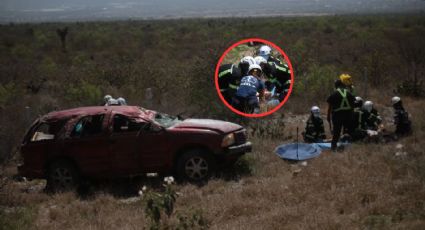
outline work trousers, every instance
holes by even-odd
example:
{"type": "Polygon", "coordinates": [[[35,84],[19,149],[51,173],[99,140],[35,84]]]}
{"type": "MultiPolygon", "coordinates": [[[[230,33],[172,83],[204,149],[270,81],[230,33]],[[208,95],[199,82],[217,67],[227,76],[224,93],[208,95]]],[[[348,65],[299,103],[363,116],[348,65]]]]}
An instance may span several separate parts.
{"type": "Polygon", "coordinates": [[[331,149],[335,151],[337,147],[337,143],[340,137],[341,132],[344,128],[345,133],[352,133],[353,128],[352,125],[352,121],[353,111],[351,110],[346,110],[348,111],[343,111],[333,112],[332,117],[333,131],[333,135],[331,145],[331,149]]]}

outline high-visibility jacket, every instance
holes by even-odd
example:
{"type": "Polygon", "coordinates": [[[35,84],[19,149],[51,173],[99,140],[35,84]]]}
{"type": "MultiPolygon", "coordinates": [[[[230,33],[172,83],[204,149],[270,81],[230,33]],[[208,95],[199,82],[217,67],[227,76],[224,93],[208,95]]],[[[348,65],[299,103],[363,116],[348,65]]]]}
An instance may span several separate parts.
{"type": "Polygon", "coordinates": [[[267,77],[269,82],[273,83],[273,84],[276,88],[277,92],[282,93],[284,93],[288,91],[290,87],[291,81],[291,72],[287,64],[280,64],[273,62],[268,62],[268,69],[263,73],[265,73],[267,77]]]}
{"type": "Polygon", "coordinates": [[[323,121],[320,117],[318,118],[311,115],[307,121],[304,134],[304,140],[307,142],[316,142],[314,141],[322,140],[326,138],[325,134],[323,121]]]}
{"type": "Polygon", "coordinates": [[[236,91],[240,83],[240,81],[242,77],[242,72],[238,65],[230,64],[224,64],[219,67],[218,80],[220,91],[224,92],[228,90],[229,89],[235,90],[236,91]]]}

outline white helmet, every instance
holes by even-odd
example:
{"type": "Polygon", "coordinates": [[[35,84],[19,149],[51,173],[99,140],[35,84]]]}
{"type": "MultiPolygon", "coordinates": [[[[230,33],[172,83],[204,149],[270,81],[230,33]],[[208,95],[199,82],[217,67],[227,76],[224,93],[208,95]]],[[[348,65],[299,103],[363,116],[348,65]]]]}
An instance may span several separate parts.
{"type": "Polygon", "coordinates": [[[242,63],[249,63],[247,64],[251,65],[256,63],[255,59],[251,56],[247,56],[243,57],[240,61],[242,63]]]}
{"type": "Polygon", "coordinates": [[[117,99],[118,104],[123,105],[127,105],[126,100],[124,98],[120,97],[117,99]]]}
{"type": "Polygon", "coordinates": [[[357,96],[355,98],[356,103],[357,102],[363,102],[363,99],[361,97],[357,96]]]}
{"type": "Polygon", "coordinates": [[[373,107],[373,105],[372,101],[366,101],[363,106],[363,109],[369,112],[371,112],[373,107]]]}
{"type": "Polygon", "coordinates": [[[401,98],[397,96],[394,96],[391,100],[391,101],[393,105],[401,101],[401,98]]]}
{"type": "Polygon", "coordinates": [[[104,98],[104,102],[107,103],[108,103],[109,100],[113,98],[112,97],[111,95],[105,95],[104,98]]]}
{"type": "Polygon", "coordinates": [[[320,117],[320,108],[318,106],[315,106],[311,107],[311,113],[312,113],[314,117],[320,117]]]}
{"type": "Polygon", "coordinates": [[[249,66],[248,73],[252,72],[251,71],[251,70],[256,69],[260,70],[260,73],[262,71],[261,67],[257,64],[253,64],[249,66]]]}
{"type": "Polygon", "coordinates": [[[260,65],[264,63],[265,65],[267,62],[267,60],[262,56],[257,56],[254,58],[257,65],[260,65]]]}
{"type": "Polygon", "coordinates": [[[272,49],[268,46],[266,45],[264,45],[260,47],[259,51],[259,55],[264,57],[268,57],[270,54],[272,49]]]}

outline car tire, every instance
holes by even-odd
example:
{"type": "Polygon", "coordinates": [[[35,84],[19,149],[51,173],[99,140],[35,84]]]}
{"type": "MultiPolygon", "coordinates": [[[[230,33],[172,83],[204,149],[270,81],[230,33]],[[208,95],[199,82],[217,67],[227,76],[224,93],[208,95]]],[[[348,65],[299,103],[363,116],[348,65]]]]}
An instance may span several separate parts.
{"type": "Polygon", "coordinates": [[[46,184],[47,191],[55,193],[60,192],[72,191],[76,189],[79,184],[80,179],[78,171],[74,165],[68,161],[60,160],[62,161],[56,161],[50,164],[48,169],[47,186],[46,184]]]}
{"type": "Polygon", "coordinates": [[[200,149],[191,150],[183,154],[179,159],[177,163],[177,173],[178,179],[194,183],[203,182],[207,181],[214,173],[216,169],[216,163],[212,155],[208,152],[204,150],[200,149]]]}

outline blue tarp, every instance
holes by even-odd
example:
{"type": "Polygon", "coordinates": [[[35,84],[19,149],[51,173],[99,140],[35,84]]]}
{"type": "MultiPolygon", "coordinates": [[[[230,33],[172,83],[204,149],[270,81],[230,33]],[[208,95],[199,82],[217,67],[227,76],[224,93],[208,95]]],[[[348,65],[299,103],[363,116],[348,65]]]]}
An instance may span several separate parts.
{"type": "Polygon", "coordinates": [[[322,150],[319,146],[315,144],[299,143],[293,143],[289,144],[286,144],[278,146],[275,151],[278,156],[283,159],[290,160],[305,160],[317,157],[321,152],[322,150]]]}
{"type": "MultiPolygon", "coordinates": [[[[322,151],[331,149],[331,143],[310,143],[312,144],[306,143],[291,143],[289,144],[285,144],[281,145],[276,148],[275,152],[280,158],[288,160],[295,160],[300,161],[310,159],[319,156],[322,151]]],[[[349,144],[350,143],[338,143],[338,147],[341,146],[345,146],[349,144]]]]}

